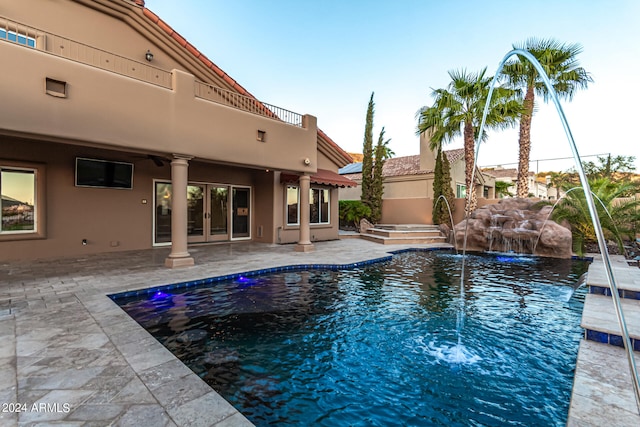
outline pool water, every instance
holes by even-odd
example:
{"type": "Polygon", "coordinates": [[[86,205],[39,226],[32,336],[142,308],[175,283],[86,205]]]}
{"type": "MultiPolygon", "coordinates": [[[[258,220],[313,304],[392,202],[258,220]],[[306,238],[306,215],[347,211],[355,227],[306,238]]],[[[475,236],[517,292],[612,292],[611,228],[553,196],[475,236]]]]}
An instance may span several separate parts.
{"type": "Polygon", "coordinates": [[[443,252],[413,252],[394,256],[392,260],[343,271],[319,270],[286,272],[216,283],[207,287],[158,292],[133,299],[116,299],[122,308],[257,426],[538,426],[562,425],[566,423],[578,345],[582,332],[579,326],[585,290],[572,288],[588,266],[587,262],[539,258],[506,258],[469,254],[465,262],[464,302],[460,304],[460,256],[443,252]],[[464,321],[461,325],[458,309],[463,305],[464,321]]]}

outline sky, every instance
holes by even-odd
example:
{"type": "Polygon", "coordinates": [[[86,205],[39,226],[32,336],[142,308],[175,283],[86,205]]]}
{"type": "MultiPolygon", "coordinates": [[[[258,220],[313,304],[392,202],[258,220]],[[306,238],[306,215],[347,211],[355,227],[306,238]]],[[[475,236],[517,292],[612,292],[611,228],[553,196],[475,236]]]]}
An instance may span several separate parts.
{"type": "MultiPolygon", "coordinates": [[[[396,157],[419,154],[416,113],[421,107],[433,105],[432,90],[447,87],[450,80],[448,70],[464,69],[475,72],[487,67],[487,75],[494,75],[501,61],[513,47],[531,37],[552,38],[564,43],[579,43],[584,50],[577,58],[594,80],[587,89],[577,92],[571,101],[563,101],[562,106],[581,159],[596,161],[595,155],[635,156],[636,172],[640,172],[640,137],[634,132],[640,95],[640,0],[542,0],[522,2],[513,0],[400,0],[396,1],[360,0],[234,0],[147,0],[146,5],[259,100],[299,113],[317,116],[319,127],[347,152],[362,152],[366,110],[371,93],[375,92],[374,142],[383,126],[396,157]]],[[[555,107],[540,100],[532,122],[531,171],[565,171],[575,165],[569,143],[555,107]]],[[[489,139],[480,146],[478,165],[516,168],[518,157],[518,131],[514,129],[489,133],[489,139]]],[[[462,138],[451,142],[445,149],[462,148],[462,138]]]]}

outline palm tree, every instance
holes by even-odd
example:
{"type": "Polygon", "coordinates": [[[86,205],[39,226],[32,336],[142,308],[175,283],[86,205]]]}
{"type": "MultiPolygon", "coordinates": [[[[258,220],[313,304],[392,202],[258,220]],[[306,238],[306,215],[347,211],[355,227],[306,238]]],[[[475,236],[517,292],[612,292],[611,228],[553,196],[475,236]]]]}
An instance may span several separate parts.
{"type": "Polygon", "coordinates": [[[500,198],[507,197],[512,197],[513,195],[509,190],[509,189],[512,185],[512,183],[503,181],[496,180],[495,183],[495,190],[496,196],[500,198]]]}
{"type": "MultiPolygon", "coordinates": [[[[530,52],[540,63],[550,80],[555,91],[559,97],[571,100],[577,89],[587,88],[588,83],[593,81],[590,75],[584,68],[580,67],[576,58],[578,54],[582,52],[582,47],[578,44],[564,44],[552,39],[544,39],[530,38],[520,45],[513,45],[513,49],[521,49],[530,52]]],[[[546,102],[550,94],[537,70],[527,59],[518,57],[511,60],[504,66],[502,73],[512,88],[524,90],[523,106],[524,110],[520,119],[519,140],[519,161],[517,183],[517,197],[527,197],[528,191],[528,184],[529,162],[531,143],[530,133],[535,104],[535,95],[542,96],[546,102]]]]}
{"type": "MultiPolygon", "coordinates": [[[[605,238],[616,242],[620,253],[624,253],[624,239],[634,239],[637,225],[640,221],[640,199],[630,198],[624,198],[623,196],[637,190],[637,185],[630,181],[614,181],[608,178],[589,179],[589,185],[592,192],[595,206],[605,238]]],[[[565,194],[555,207],[552,213],[552,219],[559,223],[565,222],[571,226],[573,242],[573,250],[579,255],[584,255],[586,244],[596,242],[596,235],[584,193],[581,187],[571,187],[571,183],[563,185],[565,194]]]]}
{"type": "MultiPolygon", "coordinates": [[[[464,143],[465,177],[466,190],[470,196],[468,207],[469,211],[475,210],[477,202],[472,179],[475,149],[475,139],[477,138],[492,78],[486,76],[486,67],[477,73],[468,72],[464,69],[449,71],[451,81],[446,89],[437,89],[432,92],[434,102],[431,107],[423,107],[418,112],[418,133],[429,132],[431,139],[431,149],[435,151],[441,144],[447,143],[462,134],[464,143]]],[[[517,118],[521,111],[521,102],[516,99],[514,90],[497,86],[494,90],[485,124],[488,129],[501,129],[514,125],[517,118]]],[[[488,136],[484,132],[483,140],[488,136]]]]}

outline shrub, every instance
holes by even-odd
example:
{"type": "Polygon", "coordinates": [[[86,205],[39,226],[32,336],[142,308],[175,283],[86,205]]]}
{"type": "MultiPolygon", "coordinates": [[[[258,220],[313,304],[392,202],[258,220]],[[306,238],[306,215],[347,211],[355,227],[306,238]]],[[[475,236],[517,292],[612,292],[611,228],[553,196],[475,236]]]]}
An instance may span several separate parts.
{"type": "Polygon", "coordinates": [[[354,226],[359,231],[360,220],[364,218],[369,218],[371,214],[371,209],[362,202],[358,200],[339,200],[339,217],[341,226],[354,226]]]}

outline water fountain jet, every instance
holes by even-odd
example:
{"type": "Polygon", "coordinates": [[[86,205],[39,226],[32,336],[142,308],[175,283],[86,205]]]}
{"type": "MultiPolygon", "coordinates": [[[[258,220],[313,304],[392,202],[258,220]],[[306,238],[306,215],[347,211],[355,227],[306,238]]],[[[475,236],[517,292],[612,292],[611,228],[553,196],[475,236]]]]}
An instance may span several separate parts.
{"type": "MultiPolygon", "coordinates": [[[[455,224],[454,223],[450,206],[445,196],[441,194],[435,202],[433,210],[435,211],[439,202],[441,198],[445,203],[447,207],[450,219],[451,227],[451,233],[454,233],[455,224]]],[[[455,235],[453,239],[454,249],[456,250],[456,254],[458,254],[457,244],[456,242],[455,235]]]]}

